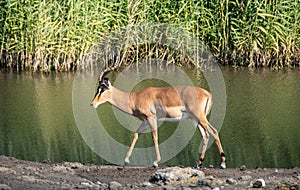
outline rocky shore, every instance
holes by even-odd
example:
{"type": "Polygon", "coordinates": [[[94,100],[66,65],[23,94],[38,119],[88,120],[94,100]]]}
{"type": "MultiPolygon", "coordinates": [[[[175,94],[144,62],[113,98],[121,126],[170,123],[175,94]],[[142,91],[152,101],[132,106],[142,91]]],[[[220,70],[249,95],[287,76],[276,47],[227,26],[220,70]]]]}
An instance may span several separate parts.
{"type": "Polygon", "coordinates": [[[161,166],[157,168],[145,167],[100,165],[96,165],[66,162],[64,163],[52,163],[47,161],[40,163],[25,161],[3,156],[0,156],[0,190],[19,189],[109,189],[113,190],[124,189],[182,189],[186,190],[191,189],[200,189],[207,190],[212,189],[216,190],[220,189],[254,189],[258,188],[265,189],[274,189],[285,190],[292,189],[296,190],[300,189],[300,168],[282,169],[268,168],[247,169],[245,165],[238,168],[229,168],[224,170],[216,168],[207,168],[195,169],[188,167],[169,167],[161,166]]]}

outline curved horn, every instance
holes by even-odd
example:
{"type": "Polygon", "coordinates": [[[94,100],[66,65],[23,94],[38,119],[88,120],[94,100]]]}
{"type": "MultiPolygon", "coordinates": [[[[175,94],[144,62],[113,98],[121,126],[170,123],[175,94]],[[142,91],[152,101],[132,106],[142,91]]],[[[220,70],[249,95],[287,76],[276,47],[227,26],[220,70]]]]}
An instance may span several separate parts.
{"type": "Polygon", "coordinates": [[[105,75],[112,71],[113,71],[119,67],[120,63],[121,62],[117,61],[112,65],[114,66],[111,66],[105,69],[100,73],[99,77],[99,81],[101,81],[102,82],[104,78],[105,75]]]}
{"type": "Polygon", "coordinates": [[[109,68],[106,69],[101,72],[99,76],[99,82],[102,82],[105,75],[109,73],[109,72],[113,70],[109,67],[109,68]]]}

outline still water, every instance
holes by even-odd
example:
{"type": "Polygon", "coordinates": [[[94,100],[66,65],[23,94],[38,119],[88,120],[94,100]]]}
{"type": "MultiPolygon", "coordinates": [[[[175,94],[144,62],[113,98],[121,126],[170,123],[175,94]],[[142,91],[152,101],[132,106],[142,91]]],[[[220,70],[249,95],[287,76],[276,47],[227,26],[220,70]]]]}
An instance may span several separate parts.
{"type": "MultiPolygon", "coordinates": [[[[235,69],[231,68],[222,68],[226,89],[227,96],[226,115],[220,132],[220,136],[227,159],[227,167],[238,167],[243,164],[249,167],[293,167],[300,166],[300,85],[300,70],[292,70],[275,72],[268,69],[260,69],[250,70],[246,68],[235,69]]],[[[51,160],[56,162],[69,161],[76,161],[86,163],[110,163],[93,152],[94,148],[86,144],[85,137],[77,126],[73,111],[74,101],[73,86],[75,78],[79,75],[88,75],[88,73],[69,74],[65,73],[34,74],[28,73],[0,72],[0,155],[12,156],[21,159],[36,161],[51,160]]],[[[116,111],[106,103],[95,111],[110,136],[120,143],[129,146],[132,138],[132,130],[122,126],[115,115],[123,114],[116,111]]],[[[167,165],[180,165],[193,166],[198,157],[198,151],[201,138],[200,133],[191,126],[189,127],[194,130],[191,138],[183,150],[163,164],[167,165]]],[[[165,142],[175,131],[177,127],[176,123],[163,122],[159,128],[159,135],[160,143],[165,142]]],[[[218,166],[220,161],[216,147],[213,143],[207,152],[204,164],[218,166]]],[[[208,85],[200,72],[193,70],[186,70],[193,84],[208,89],[208,85]]],[[[139,78],[129,78],[136,81],[133,91],[141,89],[147,86],[168,86],[163,81],[155,80],[144,80],[139,83],[139,78]]],[[[153,145],[150,133],[145,133],[138,141],[136,148],[148,147],[152,150],[153,145]]],[[[89,101],[83,100],[82,105],[89,106],[90,101],[93,97],[97,82],[95,79],[94,85],[85,86],[87,96],[91,97],[89,101]]],[[[108,142],[94,135],[92,141],[100,141],[101,145],[108,147],[112,153],[114,148],[109,146],[108,142]]],[[[85,122],[87,129],[93,123],[85,122]]],[[[85,77],[81,77],[82,84],[85,84],[85,77]]],[[[165,152],[161,147],[161,152],[165,152]]],[[[123,160],[123,156],[118,159],[123,160]]],[[[85,115],[84,111],[80,114],[85,115]]],[[[89,107],[85,109],[93,109],[89,107]]]]}

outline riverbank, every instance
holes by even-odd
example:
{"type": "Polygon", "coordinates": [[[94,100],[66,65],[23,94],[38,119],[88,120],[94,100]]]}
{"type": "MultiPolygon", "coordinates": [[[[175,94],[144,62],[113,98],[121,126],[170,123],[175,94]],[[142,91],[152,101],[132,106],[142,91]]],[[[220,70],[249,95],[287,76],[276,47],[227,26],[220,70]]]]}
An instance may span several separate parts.
{"type": "Polygon", "coordinates": [[[105,165],[98,165],[75,163],[66,162],[64,163],[52,163],[47,161],[40,163],[20,160],[4,156],[0,156],[0,189],[94,189],[245,189],[249,189],[257,187],[267,189],[300,189],[300,168],[282,169],[271,168],[267,169],[260,168],[256,169],[247,169],[246,167],[238,168],[229,168],[224,170],[215,168],[203,168],[198,170],[187,167],[172,167],[160,166],[159,168],[145,167],[128,167],[105,165]]]}
{"type": "MultiPolygon", "coordinates": [[[[299,43],[300,20],[299,13],[300,5],[299,1],[270,1],[266,0],[241,2],[217,1],[209,2],[187,1],[134,1],[122,0],[117,2],[111,1],[91,1],[85,2],[79,1],[62,3],[56,0],[39,2],[30,1],[25,4],[19,1],[2,1],[0,12],[2,16],[0,23],[1,38],[0,45],[0,68],[13,68],[19,71],[23,70],[60,71],[73,71],[86,66],[83,62],[87,60],[85,56],[99,41],[108,36],[108,41],[103,41],[105,53],[104,58],[111,58],[117,55],[123,55],[115,60],[124,60],[125,65],[139,59],[150,57],[176,63],[185,65],[186,61],[176,62],[193,56],[188,51],[197,46],[190,44],[198,38],[197,45],[203,44],[212,51],[214,55],[220,63],[226,65],[230,64],[254,67],[267,66],[277,69],[287,66],[299,65],[300,54],[299,43]],[[160,26],[154,28],[159,29],[152,32],[150,27],[144,28],[146,22],[153,26],[159,23],[176,26],[179,30],[166,33],[171,29],[160,26]],[[116,47],[125,47],[122,52],[115,53],[116,47]],[[159,44],[172,45],[166,48],[161,48],[159,44]],[[114,35],[109,36],[113,31],[122,36],[114,35]],[[126,32],[120,30],[127,27],[126,32]],[[123,45],[115,44],[123,42],[123,45]],[[173,44],[178,41],[178,45],[173,44]],[[175,53],[178,49],[180,53],[175,53]],[[183,31],[186,35],[182,36],[183,31]]],[[[98,63],[102,59],[97,59],[94,63],[98,63]]],[[[99,56],[102,50],[94,55],[99,56]]],[[[107,60],[102,64],[108,64],[107,60]]]]}

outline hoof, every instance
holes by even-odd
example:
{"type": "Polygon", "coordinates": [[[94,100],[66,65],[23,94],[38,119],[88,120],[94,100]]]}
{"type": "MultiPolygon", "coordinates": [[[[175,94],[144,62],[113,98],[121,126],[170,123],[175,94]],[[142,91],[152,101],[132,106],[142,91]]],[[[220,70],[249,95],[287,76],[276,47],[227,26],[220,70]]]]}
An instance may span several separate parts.
{"type": "Polygon", "coordinates": [[[129,159],[125,159],[124,162],[125,167],[126,166],[130,164],[130,163],[129,159]]]}
{"type": "Polygon", "coordinates": [[[153,167],[157,168],[158,167],[158,163],[154,161],[153,163],[153,167]]]}
{"type": "Polygon", "coordinates": [[[193,167],[196,169],[198,169],[202,168],[202,163],[201,165],[197,164],[193,167]]]}
{"type": "Polygon", "coordinates": [[[226,164],[221,164],[220,168],[222,169],[226,169],[226,164]]]}

